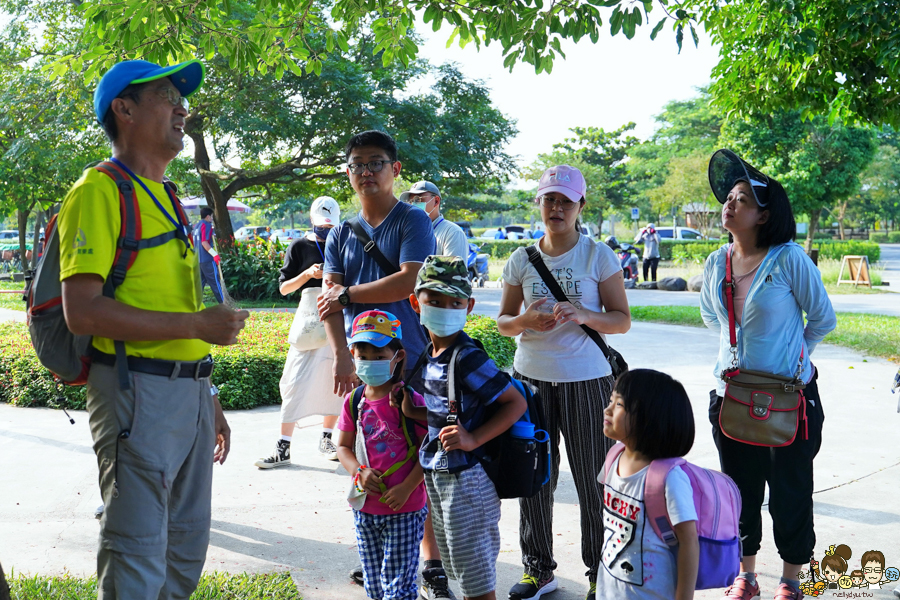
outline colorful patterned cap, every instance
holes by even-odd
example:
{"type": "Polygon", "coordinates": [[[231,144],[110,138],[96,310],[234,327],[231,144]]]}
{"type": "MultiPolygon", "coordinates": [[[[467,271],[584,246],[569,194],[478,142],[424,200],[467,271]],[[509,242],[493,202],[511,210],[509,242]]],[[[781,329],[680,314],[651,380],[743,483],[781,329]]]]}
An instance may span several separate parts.
{"type": "Polygon", "coordinates": [[[400,321],[393,314],[378,310],[370,310],[359,314],[353,321],[351,335],[348,344],[363,342],[368,343],[380,348],[385,346],[393,339],[402,339],[402,334],[400,321]]]}
{"type": "Polygon", "coordinates": [[[465,261],[461,257],[451,256],[432,256],[428,257],[425,261],[417,276],[417,281],[414,291],[416,293],[423,289],[433,290],[453,297],[464,298],[471,298],[472,290],[465,261]]]}

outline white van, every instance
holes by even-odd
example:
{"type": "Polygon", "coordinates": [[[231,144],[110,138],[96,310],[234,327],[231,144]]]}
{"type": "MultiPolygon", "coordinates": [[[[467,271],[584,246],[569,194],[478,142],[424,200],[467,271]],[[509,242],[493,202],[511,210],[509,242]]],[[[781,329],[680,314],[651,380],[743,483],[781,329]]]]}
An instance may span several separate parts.
{"type": "Polygon", "coordinates": [[[686,227],[656,227],[656,230],[660,238],[688,240],[698,240],[707,239],[698,230],[686,227]]]}

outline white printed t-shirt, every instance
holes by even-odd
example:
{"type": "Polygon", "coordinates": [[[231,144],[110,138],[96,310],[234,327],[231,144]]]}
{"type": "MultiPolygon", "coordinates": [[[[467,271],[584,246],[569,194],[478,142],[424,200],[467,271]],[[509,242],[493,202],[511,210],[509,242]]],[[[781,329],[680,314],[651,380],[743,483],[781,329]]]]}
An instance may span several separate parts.
{"type": "MultiPolygon", "coordinates": [[[[675,556],[666,544],[655,532],[645,517],[644,488],[649,466],[628,477],[618,476],[618,458],[607,475],[603,491],[604,506],[602,513],[604,528],[604,539],[601,558],[603,568],[599,569],[597,585],[597,600],[648,599],[671,600],[675,595],[677,580],[677,569],[675,556]]],[[[668,514],[673,525],[697,519],[692,490],[688,477],[680,467],[674,467],[666,478],[665,492],[668,514]]],[[[602,480],[602,472],[598,479],[602,480]]]]}
{"type": "MultiPolygon", "coordinates": [[[[589,338],[576,322],[568,322],[545,332],[526,330],[521,334],[514,360],[515,370],[532,379],[558,383],[590,380],[611,375],[609,363],[596,343],[589,338]]],[[[544,263],[574,306],[594,311],[601,311],[601,300],[598,285],[621,270],[619,259],[607,245],[594,242],[589,237],[582,235],[577,244],[569,251],[557,257],[551,257],[540,251],[544,263]]],[[[522,287],[524,296],[524,309],[539,298],[549,298],[544,306],[552,306],[556,301],[530,262],[524,247],[516,250],[510,257],[503,271],[503,281],[522,287]]],[[[533,244],[539,251],[544,237],[533,244]]]]}

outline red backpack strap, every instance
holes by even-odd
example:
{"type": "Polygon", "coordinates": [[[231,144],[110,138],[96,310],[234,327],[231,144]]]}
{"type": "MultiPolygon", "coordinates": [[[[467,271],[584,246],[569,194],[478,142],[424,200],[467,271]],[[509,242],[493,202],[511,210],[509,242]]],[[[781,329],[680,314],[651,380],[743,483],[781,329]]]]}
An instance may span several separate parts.
{"type": "Polygon", "coordinates": [[[119,191],[121,227],[112,268],[104,286],[104,295],[113,298],[115,290],[124,280],[128,270],[132,265],[137,256],[138,246],[142,234],[140,212],[137,195],[133,182],[127,173],[111,161],[104,161],[95,166],[95,169],[113,179],[119,191]]]}
{"type": "MultiPolygon", "coordinates": [[[[115,299],[115,290],[124,280],[128,270],[136,259],[142,232],[139,205],[134,184],[128,174],[111,161],[104,161],[93,168],[113,179],[119,191],[121,226],[112,267],[104,285],[103,292],[105,296],[115,299]]],[[[114,340],[116,359],[120,387],[123,391],[130,389],[130,382],[125,345],[123,341],[114,340]]]]}
{"type": "Polygon", "coordinates": [[[658,459],[651,462],[645,482],[644,491],[644,499],[647,521],[659,537],[670,547],[678,544],[668,513],[665,492],[665,485],[668,474],[674,467],[685,464],[685,460],[679,456],[674,458],[658,459]]]}

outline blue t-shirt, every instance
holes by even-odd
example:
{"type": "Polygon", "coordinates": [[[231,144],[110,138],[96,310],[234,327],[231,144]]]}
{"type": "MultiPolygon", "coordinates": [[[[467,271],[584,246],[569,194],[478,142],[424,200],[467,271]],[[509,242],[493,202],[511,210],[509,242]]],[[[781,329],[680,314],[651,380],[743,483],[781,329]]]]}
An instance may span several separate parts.
{"type": "MultiPolygon", "coordinates": [[[[412,387],[423,396],[428,412],[428,433],[422,443],[419,453],[420,463],[425,470],[459,472],[478,464],[479,451],[467,452],[460,450],[442,451],[438,436],[445,425],[449,413],[448,400],[448,366],[455,347],[465,341],[471,343],[467,334],[461,331],[454,344],[446,349],[437,357],[428,356],[428,360],[413,380],[412,387]]],[[[485,420],[486,408],[511,386],[510,376],[498,369],[490,357],[482,350],[473,345],[460,351],[456,368],[457,385],[458,421],[469,432],[481,426],[485,420]]]]}
{"type": "MultiPolygon", "coordinates": [[[[405,203],[398,202],[380,225],[373,229],[359,213],[359,222],[387,260],[398,267],[405,263],[423,263],[427,257],[435,253],[435,240],[431,220],[425,212],[405,203]]],[[[343,275],[343,286],[352,286],[377,281],[386,275],[378,265],[364,250],[348,223],[344,221],[330,232],[326,241],[324,272],[343,275]]],[[[367,310],[379,309],[393,314],[401,321],[402,341],[410,360],[414,362],[426,347],[426,333],[407,298],[397,302],[373,304],[352,303],[344,309],[345,330],[349,339],[353,321],[357,315],[367,310]]]]}
{"type": "Polygon", "coordinates": [[[214,233],[213,225],[205,220],[201,219],[195,227],[193,232],[194,238],[194,246],[197,251],[200,263],[213,262],[213,256],[202,246],[201,242],[206,241],[213,248],[215,247],[213,239],[214,233]]]}

